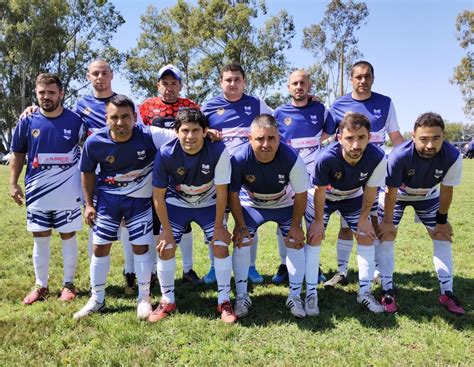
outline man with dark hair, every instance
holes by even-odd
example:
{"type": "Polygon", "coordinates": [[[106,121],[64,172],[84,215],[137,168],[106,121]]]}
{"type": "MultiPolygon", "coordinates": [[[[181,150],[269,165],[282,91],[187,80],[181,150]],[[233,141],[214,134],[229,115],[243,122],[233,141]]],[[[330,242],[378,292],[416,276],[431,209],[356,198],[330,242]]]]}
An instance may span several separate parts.
{"type": "Polygon", "coordinates": [[[460,186],[462,169],[462,156],[456,148],[444,140],[444,122],[440,115],[429,112],[419,116],[414,125],[412,139],[395,148],[388,156],[388,166],[386,182],[386,190],[380,195],[379,216],[379,237],[383,245],[389,246],[393,249],[389,254],[379,259],[379,267],[382,284],[386,297],[390,297],[389,309],[394,313],[397,309],[393,288],[394,254],[393,247],[398,225],[407,206],[412,206],[431,237],[434,248],[433,261],[438,278],[441,292],[439,303],[452,313],[460,315],[466,313],[453,293],[452,228],[448,221],[448,214],[453,195],[453,186],[460,186]]]}
{"type": "Polygon", "coordinates": [[[206,117],[198,109],[185,109],[178,112],[175,122],[176,139],[161,147],[156,155],[153,177],[153,198],[154,206],[160,220],[162,229],[158,238],[157,249],[159,255],[157,267],[162,296],[160,304],[150,316],[148,321],[155,322],[165,318],[177,308],[174,292],[174,280],[176,269],[175,250],[183,234],[192,221],[200,225],[212,247],[215,260],[215,270],[218,288],[218,310],[224,323],[232,323],[237,320],[230,302],[230,286],[232,263],[228,248],[231,238],[223,223],[227,199],[227,187],[230,181],[231,168],[228,151],[222,142],[213,142],[206,138],[208,126],[206,117]]]}
{"type": "MultiPolygon", "coordinates": [[[[232,177],[229,196],[230,208],[235,221],[235,227],[233,232],[235,246],[233,256],[234,277],[237,295],[235,309],[238,318],[247,315],[252,304],[247,288],[247,280],[250,261],[250,244],[259,226],[269,221],[276,222],[284,238],[287,249],[286,261],[289,273],[290,293],[285,303],[295,317],[313,316],[318,314],[317,304],[308,302],[305,308],[300,297],[305,269],[315,266],[313,272],[317,272],[317,264],[307,263],[305,259],[306,248],[301,222],[306,207],[307,191],[310,185],[304,162],[297,152],[280,140],[278,124],[273,116],[267,114],[257,115],[250,126],[249,143],[242,147],[232,158],[232,177]]],[[[306,259],[312,260],[316,258],[311,254],[306,259]]],[[[307,300],[309,289],[314,287],[307,284],[307,300]]]]}
{"type": "MultiPolygon", "coordinates": [[[[358,61],[351,68],[351,76],[352,92],[342,96],[335,101],[331,108],[334,120],[337,126],[348,111],[364,114],[369,119],[371,126],[371,142],[384,149],[387,134],[394,146],[403,143],[403,138],[400,132],[393,103],[389,97],[383,95],[372,91],[372,86],[375,80],[374,69],[372,65],[366,61],[358,61]]],[[[337,256],[338,270],[336,274],[323,285],[326,287],[334,287],[338,284],[344,285],[347,284],[347,273],[349,260],[353,244],[353,235],[351,230],[345,221],[341,217],[341,228],[339,232],[337,243],[337,256]]],[[[371,218],[373,226],[377,228],[377,199],[372,207],[371,218]]],[[[376,238],[375,242],[376,254],[376,259],[388,250],[380,247],[376,238]]]]}
{"type": "Polygon", "coordinates": [[[117,231],[123,218],[128,230],[134,253],[134,264],[138,282],[138,295],[137,318],[146,319],[151,311],[150,293],[151,264],[148,250],[153,241],[152,228],[151,177],[156,149],[174,136],[173,132],[158,128],[153,131],[142,125],[136,125],[136,115],[133,102],[127,97],[122,95],[114,95],[106,103],[106,114],[107,126],[93,134],[86,140],[81,161],[82,183],[86,207],[84,212],[85,222],[93,227],[93,252],[90,265],[91,297],[85,306],[73,315],[76,320],[102,310],[105,305],[105,287],[110,264],[110,251],[112,242],[117,240],[117,231]],[[93,195],[96,194],[97,202],[93,202],[93,195]],[[96,170],[99,165],[100,169],[96,177],[96,170]]]}
{"type": "MultiPolygon", "coordinates": [[[[382,313],[384,309],[371,294],[372,279],[375,266],[374,261],[375,251],[373,243],[376,235],[369,217],[370,211],[378,189],[384,183],[386,164],[384,152],[375,145],[369,142],[370,138],[370,122],[365,115],[357,113],[347,113],[339,124],[338,141],[323,149],[316,159],[313,178],[314,189],[309,191],[306,215],[306,222],[311,223],[307,232],[308,243],[317,246],[317,259],[319,264],[320,245],[325,236],[325,228],[332,213],[338,211],[348,224],[355,235],[358,243],[357,252],[357,259],[359,270],[359,287],[357,302],[362,304],[375,313],[382,313]]],[[[317,283],[317,271],[316,274],[306,274],[307,282],[317,283]]]]}
{"type": "Polygon", "coordinates": [[[80,155],[79,141],[84,133],[82,120],[77,114],[61,106],[64,93],[60,79],[55,75],[44,73],[37,76],[35,90],[39,108],[36,112],[20,120],[14,132],[12,143],[12,158],[10,162],[10,195],[18,205],[22,205],[24,196],[18,182],[26,157],[28,158],[25,179],[27,218],[27,229],[32,232],[34,244],[33,251],[33,261],[36,279],[35,289],[24,298],[23,303],[29,305],[46,297],[48,291],[51,230],[55,228],[60,234],[62,240],[64,276],[60,297],[60,301],[72,301],[76,296],[76,290],[74,286],[74,277],[76,269],[78,248],[75,232],[83,228],[80,208],[82,200],[78,167],[80,155]]]}

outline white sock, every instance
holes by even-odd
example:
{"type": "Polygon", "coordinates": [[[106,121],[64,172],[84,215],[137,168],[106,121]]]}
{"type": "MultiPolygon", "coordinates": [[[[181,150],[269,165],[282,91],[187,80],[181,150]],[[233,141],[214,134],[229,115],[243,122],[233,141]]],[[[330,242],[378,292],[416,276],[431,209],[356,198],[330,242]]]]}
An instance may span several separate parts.
{"type": "Polygon", "coordinates": [[[232,259],[230,255],[225,258],[219,258],[215,257],[214,263],[217,282],[218,288],[218,305],[226,301],[230,301],[230,285],[232,266],[232,259]]]}
{"type": "Polygon", "coordinates": [[[248,282],[247,284],[248,276],[248,271],[250,263],[250,246],[243,246],[240,248],[235,247],[232,256],[232,260],[236,293],[237,295],[246,294],[248,293],[248,282]]]}
{"type": "Polygon", "coordinates": [[[151,269],[152,274],[157,274],[157,267],[158,257],[156,247],[156,243],[157,245],[159,235],[154,235],[153,238],[153,244],[149,246],[150,258],[150,262],[152,266],[152,271],[151,269]]]}
{"type": "Polygon", "coordinates": [[[320,246],[311,246],[306,244],[304,248],[305,254],[305,269],[306,291],[306,299],[311,295],[317,295],[318,275],[319,270],[320,254],[320,246]]]}
{"type": "Polygon", "coordinates": [[[178,245],[180,249],[182,257],[183,265],[183,272],[186,273],[190,271],[193,267],[193,241],[192,232],[188,232],[190,233],[184,233],[181,239],[181,241],[178,245]]]}
{"type": "Polygon", "coordinates": [[[452,247],[452,243],[448,241],[433,240],[434,249],[433,258],[436,273],[437,273],[440,286],[441,294],[443,294],[447,291],[452,292],[453,284],[453,268],[452,247]]]}
{"type": "Polygon", "coordinates": [[[286,264],[287,248],[285,243],[284,238],[279,227],[278,226],[276,235],[278,246],[278,250],[280,258],[280,264],[286,264]]]}
{"type": "Polygon", "coordinates": [[[375,251],[374,246],[366,246],[358,244],[357,249],[357,257],[359,280],[359,294],[370,293],[374,270],[375,267],[374,262],[375,251]]]}
{"type": "Polygon", "coordinates": [[[93,229],[89,227],[88,232],[88,251],[89,261],[92,257],[93,253],[93,229]]]}
{"type": "Polygon", "coordinates": [[[250,245],[250,266],[252,267],[256,267],[257,250],[258,242],[258,232],[255,232],[255,236],[254,234],[252,245],[250,245]]]}
{"type": "Polygon", "coordinates": [[[128,229],[124,226],[120,226],[119,230],[120,232],[120,241],[122,242],[124,255],[124,269],[125,273],[135,273],[134,264],[134,256],[133,249],[132,245],[129,240],[129,233],[128,229]]]}
{"type": "Polygon", "coordinates": [[[35,273],[36,281],[36,285],[43,287],[48,287],[49,264],[50,258],[50,244],[51,236],[46,237],[33,237],[34,244],[33,251],[33,262],[35,273]]]}
{"type": "Polygon", "coordinates": [[[208,244],[209,257],[210,261],[210,267],[214,267],[214,256],[213,249],[210,243],[206,243],[208,244]]]}
{"type": "Polygon", "coordinates": [[[140,300],[144,298],[149,296],[150,292],[150,285],[151,273],[152,265],[150,261],[150,251],[148,251],[144,254],[140,255],[134,254],[134,268],[136,272],[137,281],[138,285],[138,299],[140,300]]]}
{"type": "Polygon", "coordinates": [[[389,290],[394,288],[393,283],[394,261],[394,241],[383,241],[379,243],[376,249],[376,256],[378,256],[379,269],[380,273],[380,278],[382,285],[382,290],[389,290]]]}
{"type": "Polygon", "coordinates": [[[300,296],[305,269],[305,252],[304,248],[300,249],[287,248],[287,260],[286,260],[289,276],[290,296],[300,296]]]}
{"type": "Polygon", "coordinates": [[[338,272],[342,273],[347,276],[348,266],[351,253],[353,244],[353,240],[347,240],[339,239],[338,237],[337,244],[337,254],[338,272]]]}
{"type": "Polygon", "coordinates": [[[62,245],[63,267],[63,285],[68,282],[73,283],[77,265],[78,249],[78,244],[76,234],[71,238],[66,240],[62,239],[62,245]]]}
{"type": "Polygon", "coordinates": [[[174,257],[168,260],[163,260],[158,257],[157,269],[157,273],[160,285],[162,296],[162,301],[169,303],[175,303],[175,284],[176,262],[176,258],[174,257]]]}
{"type": "Polygon", "coordinates": [[[97,257],[94,255],[92,255],[90,266],[91,291],[92,297],[96,298],[99,303],[103,303],[105,298],[105,292],[106,282],[108,274],[110,267],[110,255],[102,257],[97,257]]]}

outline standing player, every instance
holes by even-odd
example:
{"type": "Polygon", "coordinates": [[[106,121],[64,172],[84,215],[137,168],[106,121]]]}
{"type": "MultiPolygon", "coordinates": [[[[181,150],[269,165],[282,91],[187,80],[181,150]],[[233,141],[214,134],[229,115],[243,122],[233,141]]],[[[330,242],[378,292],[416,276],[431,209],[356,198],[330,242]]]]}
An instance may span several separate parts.
{"type": "MultiPolygon", "coordinates": [[[[181,74],[178,68],[174,65],[168,64],[159,69],[157,87],[160,96],[146,99],[140,106],[140,114],[145,125],[151,125],[169,129],[173,129],[176,115],[183,108],[199,108],[198,104],[187,98],[180,98],[179,94],[182,88],[181,78],[181,74]]],[[[187,226],[179,244],[182,256],[183,264],[183,281],[193,285],[201,285],[203,282],[197,275],[193,268],[193,246],[191,226],[187,226]]],[[[157,237],[159,233],[160,225],[158,218],[155,211],[153,211],[154,229],[154,235],[157,237]]],[[[155,258],[154,262],[156,265],[156,253],[153,248],[152,252],[155,258]]]]}
{"type": "MultiPolygon", "coordinates": [[[[345,95],[336,100],[331,108],[336,127],[342,120],[346,112],[355,112],[363,114],[369,119],[371,128],[371,142],[383,149],[386,141],[387,134],[395,147],[403,142],[403,138],[400,133],[395,111],[392,100],[388,97],[372,91],[372,86],[374,82],[374,70],[372,65],[366,61],[359,61],[354,64],[351,69],[351,74],[352,92],[345,95]]],[[[347,284],[347,272],[349,260],[353,244],[353,233],[341,217],[341,228],[339,232],[337,243],[337,254],[338,272],[330,279],[324,283],[324,287],[335,287],[337,283],[343,285],[347,284]]],[[[377,228],[377,199],[371,211],[371,218],[373,226],[377,228]]],[[[375,240],[376,256],[376,264],[378,257],[378,252],[385,252],[378,244],[378,239],[375,240]]]]}
{"type": "MultiPolygon", "coordinates": [[[[386,164],[384,152],[375,145],[369,142],[370,136],[370,122],[366,116],[358,113],[347,113],[339,125],[338,137],[339,141],[323,149],[316,159],[315,170],[313,178],[314,190],[310,190],[306,217],[307,223],[311,223],[307,234],[308,242],[317,246],[319,256],[319,247],[325,235],[325,228],[332,213],[338,210],[354,233],[358,243],[357,252],[357,259],[359,271],[359,287],[357,302],[363,304],[371,311],[379,314],[385,310],[375,299],[371,293],[371,286],[375,265],[374,261],[375,251],[373,243],[376,235],[369,217],[378,189],[384,183],[386,164]]],[[[306,274],[307,282],[316,283],[313,273],[311,278],[306,274]]]]}
{"type": "Polygon", "coordinates": [[[138,283],[138,295],[137,318],[146,319],[151,311],[149,292],[150,288],[151,266],[148,249],[153,240],[152,231],[151,178],[156,147],[168,141],[174,135],[162,129],[152,136],[150,130],[142,125],[135,125],[136,119],[133,102],[124,95],[115,95],[106,102],[106,118],[108,126],[98,131],[86,140],[81,161],[82,183],[86,206],[84,214],[86,223],[93,226],[93,254],[90,265],[91,297],[85,306],[73,315],[76,320],[103,309],[105,305],[105,286],[110,264],[110,250],[112,242],[117,239],[117,232],[123,217],[130,236],[130,241],[133,247],[135,267],[138,283]],[[94,192],[98,201],[93,203],[94,192]],[[97,165],[100,169],[96,181],[97,165]]]}
{"type": "Polygon", "coordinates": [[[236,316],[241,317],[247,315],[252,303],[247,290],[247,276],[250,263],[250,243],[259,226],[268,221],[273,221],[277,223],[287,246],[287,263],[289,275],[290,291],[286,304],[294,316],[301,317],[308,315],[317,315],[319,311],[312,298],[317,285],[307,283],[306,303],[304,306],[300,297],[305,270],[316,274],[317,283],[317,265],[313,251],[313,246],[306,246],[301,221],[306,208],[307,192],[310,186],[309,177],[302,159],[292,148],[281,142],[277,123],[273,115],[263,114],[256,117],[252,123],[247,146],[243,146],[232,158],[232,179],[230,189],[230,208],[235,221],[234,236],[235,249],[233,255],[233,266],[237,297],[235,307],[236,316]]]}
{"type": "MultiPolygon", "coordinates": [[[[314,163],[316,155],[319,150],[321,142],[328,138],[335,130],[334,123],[331,115],[324,105],[316,101],[308,100],[309,92],[311,88],[311,84],[309,76],[305,70],[301,69],[291,73],[288,80],[288,90],[291,97],[291,103],[280,106],[274,111],[274,115],[279,124],[279,130],[282,140],[289,145],[296,149],[305,162],[307,170],[311,176],[314,172],[314,163]]],[[[288,273],[286,265],[286,246],[281,233],[277,233],[279,251],[281,262],[277,272],[272,279],[275,284],[279,284],[288,278],[288,273]]]]}
{"type": "MultiPolygon", "coordinates": [[[[218,130],[222,132],[223,141],[226,145],[231,156],[237,152],[247,144],[250,130],[250,125],[256,116],[266,113],[271,114],[271,109],[266,105],[264,101],[258,98],[244,94],[244,91],[246,82],[245,73],[241,65],[236,63],[231,63],[223,67],[221,71],[220,85],[222,89],[222,94],[209,100],[202,108],[203,113],[207,116],[210,128],[218,130]]],[[[258,272],[255,265],[257,250],[257,236],[255,236],[252,247],[251,256],[251,263],[248,276],[252,283],[263,283],[263,278],[258,272]]],[[[203,279],[206,284],[215,282],[215,273],[212,264],[212,250],[211,253],[211,269],[203,279]]]]}
{"type": "Polygon", "coordinates": [[[64,269],[63,286],[60,293],[60,301],[72,301],[76,296],[76,290],[74,286],[74,277],[76,269],[78,248],[75,232],[82,228],[82,222],[80,208],[82,201],[78,164],[80,156],[79,142],[83,134],[83,123],[79,116],[61,105],[64,94],[61,81],[54,75],[45,73],[37,76],[35,90],[40,109],[31,115],[20,120],[14,132],[12,144],[12,158],[10,162],[10,195],[18,205],[22,205],[24,196],[18,182],[26,156],[28,160],[25,181],[27,216],[27,229],[33,233],[33,261],[36,279],[35,289],[24,298],[23,303],[29,305],[44,298],[48,292],[51,229],[55,228],[60,234],[62,242],[63,265],[64,269]]]}
{"type": "Polygon", "coordinates": [[[177,138],[162,147],[157,153],[153,176],[153,202],[162,226],[157,245],[159,256],[157,269],[162,295],[161,303],[150,316],[148,321],[155,322],[168,316],[176,307],[174,288],[174,280],[176,269],[175,250],[185,230],[193,220],[198,223],[204,231],[207,239],[213,248],[218,289],[218,311],[226,324],[235,322],[236,318],[230,302],[230,286],[232,263],[228,248],[231,238],[223,223],[227,201],[227,187],[230,181],[231,168],[228,151],[222,142],[212,142],[205,138],[209,126],[204,115],[197,109],[185,109],[177,113],[175,124],[177,138]]]}
{"type": "Polygon", "coordinates": [[[456,148],[444,140],[444,122],[440,115],[429,112],[421,115],[417,118],[412,135],[412,139],[395,148],[388,156],[388,172],[386,180],[387,187],[385,192],[381,193],[379,211],[381,222],[379,226],[380,232],[381,244],[392,250],[379,259],[379,268],[384,294],[382,301],[388,311],[394,313],[397,309],[393,288],[394,254],[393,247],[398,225],[407,206],[412,206],[420,219],[425,226],[433,242],[434,250],[433,261],[439,281],[441,293],[439,303],[453,313],[463,315],[465,311],[453,293],[452,227],[447,220],[453,194],[453,187],[461,184],[462,156],[456,148]]]}

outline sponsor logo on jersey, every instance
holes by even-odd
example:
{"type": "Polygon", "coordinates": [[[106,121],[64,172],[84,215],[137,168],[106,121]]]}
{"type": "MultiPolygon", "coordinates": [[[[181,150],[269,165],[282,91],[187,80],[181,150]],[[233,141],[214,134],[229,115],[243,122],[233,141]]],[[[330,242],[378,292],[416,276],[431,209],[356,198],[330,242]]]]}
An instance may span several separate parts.
{"type": "Polygon", "coordinates": [[[335,173],[334,178],[337,180],[341,179],[342,175],[342,172],[339,171],[335,173]]]}
{"type": "Polygon", "coordinates": [[[408,172],[408,176],[413,176],[415,173],[415,169],[410,169],[408,172]]]}
{"type": "Polygon", "coordinates": [[[87,107],[85,108],[83,113],[86,115],[90,115],[90,114],[92,111],[90,107],[87,107]]]}
{"type": "Polygon", "coordinates": [[[288,126],[292,123],[292,118],[290,117],[286,117],[284,120],[284,124],[288,126]]]}
{"type": "Polygon", "coordinates": [[[184,173],[186,172],[184,167],[178,167],[176,171],[178,175],[182,176],[182,175],[186,174],[184,173]]]}
{"type": "Polygon", "coordinates": [[[278,175],[278,182],[281,184],[285,184],[286,182],[285,175],[279,174],[278,175]]]}
{"type": "Polygon", "coordinates": [[[40,130],[38,129],[33,129],[32,131],[32,135],[35,139],[36,138],[40,135],[40,130]]]}
{"type": "Polygon", "coordinates": [[[254,175],[248,174],[250,175],[246,175],[246,180],[250,183],[256,182],[255,181],[256,179],[254,175]]]}
{"type": "Polygon", "coordinates": [[[113,164],[115,161],[115,157],[111,155],[112,156],[107,156],[106,158],[106,162],[110,164],[113,164]]]}
{"type": "Polygon", "coordinates": [[[210,173],[210,165],[208,164],[202,164],[201,171],[202,173],[206,175],[210,173]]]}
{"type": "Polygon", "coordinates": [[[67,140],[71,139],[72,135],[71,137],[72,133],[72,130],[70,130],[64,129],[63,132],[63,137],[67,140]]]}
{"type": "Polygon", "coordinates": [[[310,120],[312,124],[316,125],[318,122],[317,115],[310,115],[310,120]]]}
{"type": "Polygon", "coordinates": [[[377,119],[378,119],[382,117],[382,114],[381,109],[374,109],[373,112],[374,117],[377,119]]]}
{"type": "Polygon", "coordinates": [[[218,108],[217,110],[217,114],[219,115],[223,115],[225,111],[225,109],[223,108],[218,108]]]}
{"type": "Polygon", "coordinates": [[[146,155],[145,150],[141,150],[143,151],[137,151],[137,155],[139,160],[143,160],[146,159],[146,155]]]}
{"type": "Polygon", "coordinates": [[[252,110],[251,106],[244,106],[244,112],[246,115],[250,115],[252,114],[252,110]]]}
{"type": "Polygon", "coordinates": [[[440,170],[436,169],[435,172],[434,176],[437,180],[438,179],[442,176],[444,171],[442,170],[440,170]]]}
{"type": "Polygon", "coordinates": [[[360,174],[359,181],[363,181],[363,180],[367,179],[368,173],[360,172],[360,174]]]}

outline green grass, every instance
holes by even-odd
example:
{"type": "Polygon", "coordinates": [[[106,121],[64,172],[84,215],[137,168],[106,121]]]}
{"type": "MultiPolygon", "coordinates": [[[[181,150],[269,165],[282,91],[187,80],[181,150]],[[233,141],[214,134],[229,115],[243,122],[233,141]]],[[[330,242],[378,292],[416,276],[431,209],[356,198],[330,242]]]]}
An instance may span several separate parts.
{"type": "MultiPolygon", "coordinates": [[[[216,293],[214,286],[197,290],[181,284],[181,262],[179,258],[177,288],[178,312],[169,319],[154,325],[138,321],[135,316],[135,298],[123,295],[121,270],[123,262],[121,244],[114,244],[112,251],[112,265],[107,286],[107,313],[76,322],[71,317],[88,299],[88,273],[86,232],[79,234],[80,256],[76,283],[81,291],[80,297],[69,305],[58,302],[54,293],[60,289],[62,274],[61,246],[57,233],[53,236],[50,272],[50,295],[47,300],[27,307],[20,303],[35,281],[31,257],[32,239],[25,226],[25,207],[18,208],[8,196],[8,169],[0,166],[0,223],[1,228],[0,257],[0,365],[221,365],[228,364],[251,365],[377,365],[474,365],[474,340],[473,336],[474,314],[474,214],[474,160],[465,161],[462,186],[456,189],[450,217],[454,230],[455,292],[463,302],[467,312],[464,317],[453,316],[438,305],[438,284],[432,265],[432,245],[422,225],[413,223],[413,210],[408,210],[400,227],[396,248],[396,282],[399,288],[398,299],[401,311],[395,315],[372,315],[356,303],[356,266],[354,252],[350,262],[349,286],[332,290],[319,289],[321,316],[295,320],[285,308],[286,286],[273,286],[270,279],[278,264],[274,224],[265,225],[260,233],[258,267],[265,279],[265,284],[251,288],[253,304],[251,314],[234,325],[223,325],[215,315],[216,293]]],[[[334,216],[329,226],[322,252],[323,271],[331,273],[335,270],[335,243],[338,221],[334,216]]],[[[203,244],[201,231],[195,229],[195,270],[202,276],[208,268],[207,249],[203,244]]],[[[158,289],[153,289],[154,299],[158,300],[158,289]]]]}

